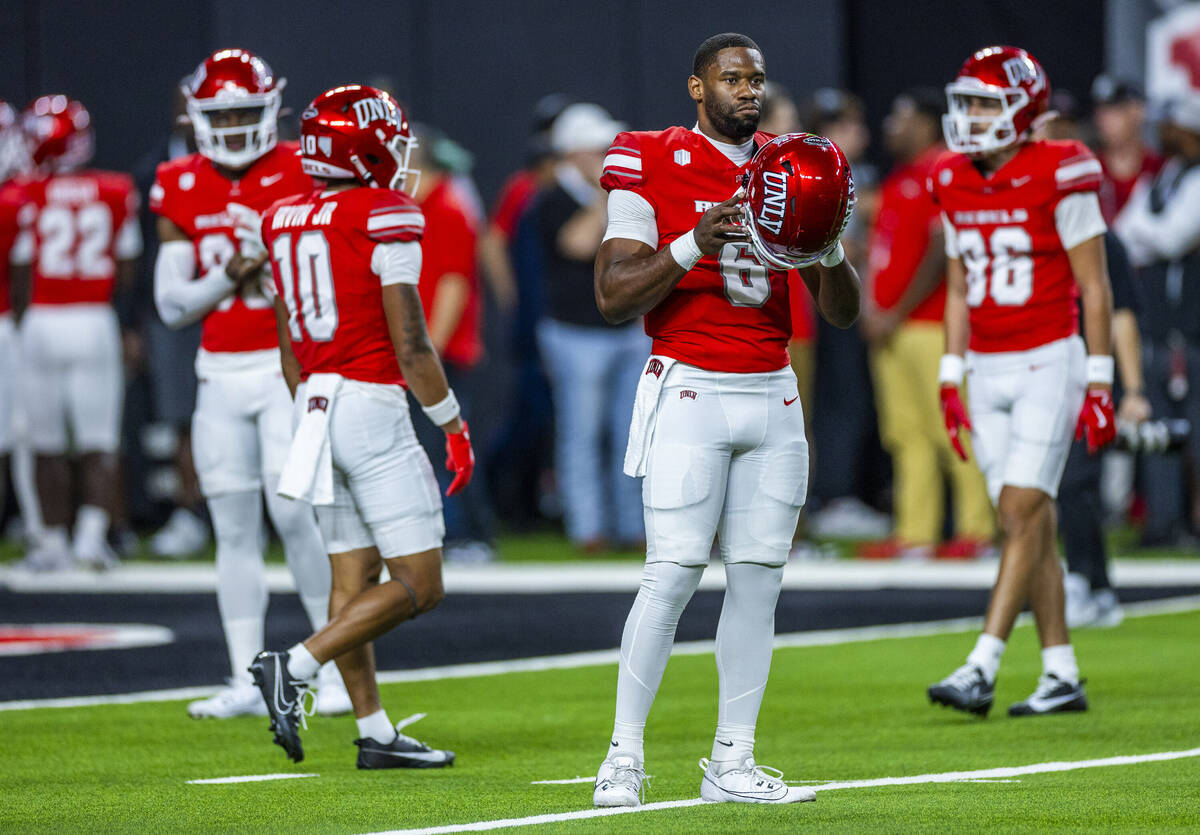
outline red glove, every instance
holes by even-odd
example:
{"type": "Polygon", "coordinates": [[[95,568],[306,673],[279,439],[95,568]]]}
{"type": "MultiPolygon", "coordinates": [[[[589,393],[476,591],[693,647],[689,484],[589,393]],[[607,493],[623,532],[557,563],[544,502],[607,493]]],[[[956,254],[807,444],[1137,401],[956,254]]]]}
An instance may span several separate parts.
{"type": "Polygon", "coordinates": [[[445,466],[450,471],[455,472],[455,477],[446,492],[446,496],[452,496],[464,489],[470,480],[475,463],[475,456],[471,445],[468,426],[466,421],[462,420],[462,430],[458,433],[447,433],[446,449],[447,455],[445,466]]]}
{"type": "Polygon", "coordinates": [[[1114,404],[1110,390],[1105,388],[1087,389],[1086,397],[1075,427],[1075,440],[1081,440],[1086,436],[1088,452],[1092,454],[1115,439],[1117,430],[1114,404]]]}
{"type": "Polygon", "coordinates": [[[959,437],[960,426],[970,431],[972,427],[965,407],[960,398],[957,386],[945,384],[940,387],[940,399],[946,429],[953,448],[962,461],[968,461],[968,456],[959,437]]]}

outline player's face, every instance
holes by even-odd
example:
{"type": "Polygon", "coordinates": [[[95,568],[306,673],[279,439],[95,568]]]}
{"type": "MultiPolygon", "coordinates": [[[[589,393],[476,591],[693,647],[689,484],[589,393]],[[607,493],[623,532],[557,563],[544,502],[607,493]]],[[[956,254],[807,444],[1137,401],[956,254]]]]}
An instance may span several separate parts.
{"type": "Polygon", "coordinates": [[[1104,146],[1126,144],[1138,138],[1143,128],[1145,113],[1143,105],[1136,100],[1111,104],[1098,105],[1094,112],[1094,120],[1099,141],[1104,146]]]}
{"type": "Polygon", "coordinates": [[[984,119],[990,119],[998,117],[1003,113],[1003,103],[997,98],[982,96],[964,96],[967,114],[974,119],[980,119],[971,123],[971,134],[981,134],[987,132],[989,125],[984,119]]]}
{"type": "MultiPolygon", "coordinates": [[[[218,129],[246,127],[255,125],[262,117],[262,108],[258,107],[236,108],[214,111],[208,117],[213,128],[218,129]]],[[[231,135],[226,138],[225,143],[227,148],[234,151],[241,150],[246,147],[246,136],[231,135]]]]}
{"type": "Polygon", "coordinates": [[[750,138],[757,129],[761,113],[765,81],[765,71],[761,52],[743,47],[722,49],[701,80],[702,97],[700,102],[711,125],[723,136],[740,142],[750,138]]]}

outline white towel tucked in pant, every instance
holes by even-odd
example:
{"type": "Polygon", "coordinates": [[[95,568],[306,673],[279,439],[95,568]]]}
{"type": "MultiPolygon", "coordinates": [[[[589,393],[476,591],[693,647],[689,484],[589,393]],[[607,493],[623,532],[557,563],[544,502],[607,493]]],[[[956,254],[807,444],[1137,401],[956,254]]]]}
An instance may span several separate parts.
{"type": "Polygon", "coordinates": [[[633,477],[645,477],[650,445],[652,441],[662,386],[671,368],[677,361],[669,357],[651,356],[648,360],[637,389],[623,470],[626,475],[633,477]]]}
{"type": "Polygon", "coordinates": [[[283,496],[306,501],[314,505],[330,505],[334,503],[333,486],[332,455],[329,436],[329,419],[336,395],[343,381],[342,377],[336,374],[319,373],[310,375],[303,387],[304,411],[294,433],[290,449],[279,480],[278,493],[283,496]]]}

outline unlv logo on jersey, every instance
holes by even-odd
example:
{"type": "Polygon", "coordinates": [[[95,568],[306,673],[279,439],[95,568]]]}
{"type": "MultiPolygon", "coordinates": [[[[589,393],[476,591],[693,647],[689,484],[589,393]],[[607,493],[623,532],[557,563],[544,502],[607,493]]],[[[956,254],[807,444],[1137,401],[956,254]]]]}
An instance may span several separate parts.
{"type": "Polygon", "coordinates": [[[762,178],[764,187],[762,207],[756,219],[757,223],[777,235],[782,229],[787,197],[788,174],[783,171],[763,171],[762,178]]]}
{"type": "Polygon", "coordinates": [[[328,398],[321,396],[316,396],[309,398],[306,411],[310,412],[318,410],[325,412],[328,407],[328,398]]]}
{"type": "Polygon", "coordinates": [[[358,128],[366,128],[372,121],[384,121],[395,126],[396,122],[394,113],[390,112],[384,101],[376,97],[371,97],[358,100],[353,103],[353,108],[358,121],[358,128]]]}
{"type": "Polygon", "coordinates": [[[644,375],[653,374],[656,378],[661,376],[664,369],[664,364],[659,360],[654,358],[649,361],[644,375]]]}

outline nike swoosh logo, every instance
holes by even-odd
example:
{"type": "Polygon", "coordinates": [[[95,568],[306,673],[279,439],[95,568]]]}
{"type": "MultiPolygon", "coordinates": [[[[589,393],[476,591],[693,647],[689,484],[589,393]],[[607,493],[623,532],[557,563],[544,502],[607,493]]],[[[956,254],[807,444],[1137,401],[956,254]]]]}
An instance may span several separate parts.
{"type": "Polygon", "coordinates": [[[1032,180],[1032,175],[1028,175],[1018,178],[1014,178],[1012,181],[1012,186],[1015,188],[1019,188],[1027,183],[1032,180]]]}
{"type": "Polygon", "coordinates": [[[1107,420],[1102,410],[1093,404],[1093,411],[1096,416],[1098,428],[1105,428],[1108,424],[1107,420]]]}
{"type": "Polygon", "coordinates": [[[1079,691],[1072,691],[1072,692],[1056,697],[1044,699],[1030,699],[1028,704],[1036,710],[1046,710],[1063,705],[1079,698],[1079,691]]]}
{"type": "Polygon", "coordinates": [[[618,743],[616,740],[612,740],[611,742],[611,746],[614,747],[618,747],[618,743]]]}
{"type": "Polygon", "coordinates": [[[793,403],[798,399],[798,395],[789,400],[785,398],[784,402],[785,406],[789,406],[793,403]]]}
{"type": "Polygon", "coordinates": [[[280,180],[284,175],[283,171],[274,175],[261,177],[260,185],[264,187],[269,186],[280,180]]]}
{"type": "Polygon", "coordinates": [[[733,747],[732,741],[726,741],[717,739],[718,743],[727,747],[733,747]]]}
{"type": "Polygon", "coordinates": [[[420,752],[400,752],[381,749],[376,749],[370,752],[373,754],[381,754],[405,758],[416,759],[426,761],[440,761],[445,758],[444,753],[440,751],[420,752]]]}

